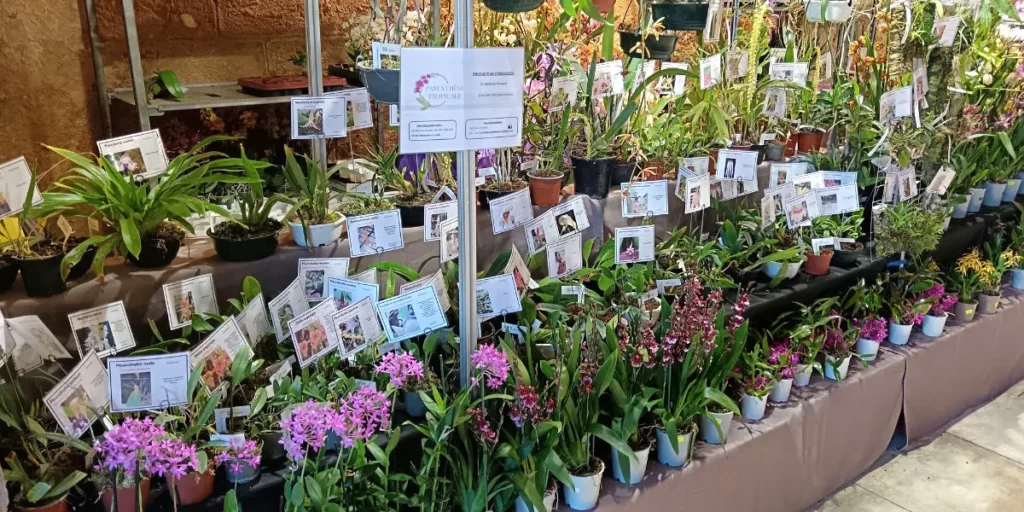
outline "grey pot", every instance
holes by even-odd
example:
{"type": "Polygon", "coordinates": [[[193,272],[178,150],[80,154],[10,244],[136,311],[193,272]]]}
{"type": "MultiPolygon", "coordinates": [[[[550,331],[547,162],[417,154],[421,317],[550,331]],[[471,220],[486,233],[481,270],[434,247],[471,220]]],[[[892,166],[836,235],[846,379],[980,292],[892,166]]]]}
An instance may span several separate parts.
{"type": "Polygon", "coordinates": [[[766,148],[765,153],[765,159],[769,161],[776,162],[780,162],[784,160],[784,150],[785,146],[781,144],[769,143],[766,148]]]}
{"type": "Polygon", "coordinates": [[[978,309],[981,314],[995,314],[998,309],[999,303],[1001,299],[1001,295],[988,295],[984,293],[980,293],[978,298],[979,302],[979,306],[978,309]]]}
{"type": "Polygon", "coordinates": [[[955,304],[954,309],[954,315],[957,323],[962,324],[972,321],[976,312],[978,304],[977,302],[966,302],[960,301],[955,304]]]}

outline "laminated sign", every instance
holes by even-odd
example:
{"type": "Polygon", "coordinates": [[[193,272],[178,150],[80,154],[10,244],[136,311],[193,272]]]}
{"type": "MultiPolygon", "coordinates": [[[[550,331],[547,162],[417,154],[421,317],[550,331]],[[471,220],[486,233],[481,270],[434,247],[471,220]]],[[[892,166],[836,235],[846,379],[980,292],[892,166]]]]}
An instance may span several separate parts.
{"type": "Polygon", "coordinates": [[[402,48],[401,55],[402,64],[400,102],[400,153],[405,154],[516,147],[522,145],[524,59],[523,48],[450,49],[446,48],[402,48]]]}

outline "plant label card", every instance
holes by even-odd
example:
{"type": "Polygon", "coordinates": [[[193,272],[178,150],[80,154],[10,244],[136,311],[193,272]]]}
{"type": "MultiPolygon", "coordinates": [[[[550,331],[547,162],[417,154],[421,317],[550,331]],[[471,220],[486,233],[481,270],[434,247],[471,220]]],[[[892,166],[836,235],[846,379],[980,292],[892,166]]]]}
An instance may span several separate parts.
{"type": "Polygon", "coordinates": [[[298,263],[298,276],[302,281],[303,290],[307,301],[319,301],[329,297],[326,288],[328,278],[344,278],[348,276],[350,263],[349,258],[299,258],[298,263]]]}
{"type": "Polygon", "coordinates": [[[769,196],[773,197],[773,202],[775,209],[775,217],[780,216],[785,214],[784,206],[787,201],[797,195],[794,184],[792,182],[769,188],[765,191],[765,196],[769,196]]]}
{"type": "Polygon", "coordinates": [[[110,411],[119,413],[168,408],[188,404],[188,384],[192,368],[190,352],[180,352],[160,355],[129,357],[110,357],[107,361],[108,386],[110,411]]]}
{"type": "Polygon", "coordinates": [[[777,215],[775,201],[775,196],[766,193],[760,202],[760,216],[761,220],[760,224],[762,228],[772,225],[777,220],[777,215]]]}
{"type": "MultiPolygon", "coordinates": [[[[24,202],[28,193],[29,187],[32,183],[32,173],[25,157],[20,157],[14,160],[0,164],[0,219],[19,214],[24,208],[24,202]]],[[[42,200],[38,186],[34,186],[32,193],[31,205],[39,204],[42,200]]]]}
{"type": "Polygon", "coordinates": [[[248,418],[251,414],[251,405],[232,407],[220,408],[214,409],[214,425],[215,431],[219,434],[228,434],[228,429],[227,421],[231,418],[248,418]]]}
{"type": "Polygon", "coordinates": [[[80,358],[84,358],[90,351],[95,352],[100,358],[132,348],[136,345],[128,320],[126,310],[122,301],[117,302],[80,311],[68,315],[69,320],[74,338],[78,347],[80,358]]]}
{"type": "Polygon", "coordinates": [[[710,179],[709,188],[709,192],[710,198],[714,200],[721,201],[725,200],[724,187],[722,181],[715,179],[710,179]]]}
{"type": "Polygon", "coordinates": [[[169,321],[169,328],[178,329],[191,325],[193,317],[197,315],[211,314],[215,315],[219,313],[212,274],[205,274],[188,279],[163,285],[162,289],[169,321]]]}
{"type": "Polygon", "coordinates": [[[826,238],[818,238],[812,239],[812,250],[815,255],[820,255],[822,251],[829,250],[835,250],[837,245],[836,238],[832,237],[826,238]]]}
{"type": "Polygon", "coordinates": [[[560,278],[578,270],[583,267],[582,243],[582,237],[578,232],[567,237],[563,237],[553,243],[549,243],[546,247],[547,264],[549,277],[554,278],[560,278]]]}
{"type": "Polygon", "coordinates": [[[779,87],[768,87],[766,91],[765,101],[762,112],[771,117],[782,118],[786,118],[787,98],[786,89],[779,87]]]}
{"type": "Polygon", "coordinates": [[[827,187],[815,190],[819,207],[819,211],[820,215],[835,215],[854,212],[860,209],[858,190],[857,185],[844,185],[835,187],[827,187]]]}
{"type": "Polygon", "coordinates": [[[572,74],[568,76],[556,77],[552,80],[550,104],[549,110],[553,112],[561,111],[568,106],[574,106],[577,102],[581,81],[580,75],[576,74],[572,74]]]}
{"type": "Polygon", "coordinates": [[[719,156],[717,160],[716,171],[715,177],[721,181],[733,180],[750,181],[756,179],[757,163],[757,151],[719,150],[719,156]]]}
{"type": "Polygon", "coordinates": [[[229,318],[215,329],[198,345],[189,352],[194,371],[199,371],[201,375],[200,379],[205,385],[208,391],[212,392],[220,386],[226,383],[230,376],[230,369],[234,358],[240,350],[249,346],[234,316],[229,318]]]}
{"type": "Polygon", "coordinates": [[[913,95],[912,86],[905,86],[885,92],[880,98],[879,117],[880,122],[886,124],[896,119],[911,117],[913,114],[913,95]]]}
{"type": "Polygon", "coordinates": [[[522,308],[514,277],[510,274],[503,274],[493,277],[477,280],[477,313],[483,320],[500,315],[505,315],[522,311],[522,308]]]}
{"type": "Polygon", "coordinates": [[[675,294],[681,291],[682,283],[681,279],[677,278],[670,279],[656,280],[656,286],[658,294],[662,296],[669,294],[675,294]]]}
{"type": "MultiPolygon", "coordinates": [[[[524,225],[529,255],[533,255],[543,251],[548,243],[555,241],[559,238],[559,232],[554,215],[551,209],[544,213],[524,225]]],[[[572,224],[566,228],[570,228],[576,225],[576,214],[575,210],[570,209],[572,224]]]]}
{"type": "Polygon", "coordinates": [[[290,335],[288,328],[288,322],[297,316],[306,312],[309,308],[309,304],[305,296],[300,278],[296,278],[277,296],[269,302],[271,320],[278,343],[282,343],[289,339],[290,335]]]}
{"type": "Polygon", "coordinates": [[[383,330],[373,304],[369,299],[365,298],[334,313],[331,318],[337,338],[340,344],[339,349],[339,355],[343,358],[351,357],[363,350],[378,340],[383,336],[383,330]]]}
{"type": "MultiPolygon", "coordinates": [[[[661,95],[681,96],[685,94],[685,90],[686,76],[681,74],[668,77],[662,77],[659,81],[658,89],[661,95]]],[[[661,66],[661,70],[672,69],[688,70],[688,63],[662,62],[661,66]]]]}
{"type": "Polygon", "coordinates": [[[404,294],[412,292],[428,286],[434,288],[443,312],[447,312],[450,308],[451,304],[449,299],[447,286],[441,269],[431,275],[403,285],[399,289],[399,294],[404,294]]]}
{"type": "Polygon", "coordinates": [[[948,17],[944,17],[935,24],[933,30],[933,34],[939,47],[951,47],[955,41],[961,19],[959,16],[952,16],[948,17]]]}
{"type": "Polygon", "coordinates": [[[651,225],[634,227],[615,228],[615,264],[621,264],[644,262],[654,260],[655,250],[655,227],[651,225]]]}
{"type": "Polygon", "coordinates": [[[955,177],[955,171],[946,167],[942,167],[936,174],[926,189],[927,194],[941,195],[945,194],[955,177]]]}
{"type": "Polygon", "coordinates": [[[758,182],[755,175],[755,179],[747,181],[748,180],[739,180],[734,182],[735,186],[736,193],[736,197],[747,195],[755,192],[759,190],[758,182]]]}
{"type": "Polygon", "coordinates": [[[679,166],[678,172],[683,173],[684,171],[688,173],[687,177],[705,175],[709,174],[710,164],[710,158],[706,156],[702,157],[695,157],[683,158],[679,166]]]}
{"type": "Polygon", "coordinates": [[[401,53],[402,49],[400,44],[394,43],[386,43],[375,41],[371,41],[371,55],[373,68],[377,69],[381,68],[385,57],[396,63],[400,63],[401,53]]]}
{"type": "Polygon", "coordinates": [[[572,199],[556,206],[549,210],[554,219],[554,223],[557,229],[557,237],[566,236],[573,233],[587,230],[590,226],[588,217],[582,196],[577,196],[572,199]]]}
{"type": "Polygon", "coordinates": [[[458,217],[458,204],[456,200],[437,203],[431,203],[424,206],[424,214],[426,221],[426,227],[424,230],[424,242],[440,241],[440,226],[442,222],[448,219],[458,217]]]}
{"type": "Polygon", "coordinates": [[[858,177],[856,172],[832,171],[820,171],[824,187],[833,187],[849,185],[857,185],[857,179],[858,177]]]}
{"type": "Polygon", "coordinates": [[[620,95],[624,93],[623,64],[620,59],[596,64],[594,79],[591,92],[591,99],[601,99],[609,96],[620,95]]]}
{"type": "Polygon", "coordinates": [[[575,296],[578,303],[582,304],[584,300],[585,287],[581,285],[577,285],[567,286],[563,285],[561,288],[561,295],[566,296],[575,296]]]}
{"type": "Polygon", "coordinates": [[[334,302],[336,310],[340,310],[365,298],[369,298],[372,304],[376,304],[379,296],[379,285],[375,283],[370,284],[348,279],[332,277],[328,279],[327,290],[327,299],[334,302]]]}
{"type": "Polygon", "coordinates": [[[899,171],[886,171],[885,174],[882,202],[894,204],[894,203],[898,202],[899,196],[898,177],[899,171]]]}
{"type": "Polygon", "coordinates": [[[724,0],[710,0],[703,33],[703,41],[706,43],[714,43],[718,42],[721,36],[722,20],[722,14],[724,10],[724,0]]]}
{"type": "Polygon", "coordinates": [[[390,343],[395,344],[410,338],[443,328],[448,327],[447,319],[440,305],[436,289],[432,286],[426,286],[408,293],[404,293],[378,303],[377,308],[378,315],[383,325],[385,333],[390,343]]]}
{"type": "Polygon", "coordinates": [[[802,226],[810,226],[812,219],[818,216],[817,199],[815,193],[806,193],[792,198],[786,201],[784,205],[787,224],[790,229],[795,229],[802,226]]]}
{"type": "Polygon", "coordinates": [[[808,173],[808,164],[804,163],[771,163],[769,170],[769,189],[791,182],[794,178],[808,173]]]}
{"type": "Polygon", "coordinates": [[[915,169],[912,168],[902,170],[898,174],[898,187],[899,201],[903,202],[918,196],[918,188],[915,169]]]}
{"type": "Polygon", "coordinates": [[[332,98],[344,98],[346,111],[345,115],[346,127],[347,130],[358,130],[373,127],[373,119],[369,95],[365,87],[349,89],[326,93],[322,96],[332,98]]]}
{"type": "Polygon", "coordinates": [[[157,176],[163,173],[170,164],[159,131],[154,129],[147,131],[101,141],[97,142],[99,153],[118,172],[126,176],[133,176],[136,180],[145,179],[157,176]]]}
{"type": "Polygon", "coordinates": [[[444,185],[436,192],[431,201],[431,203],[435,203],[451,201],[457,201],[457,196],[453,190],[448,186],[444,185]]]}
{"type": "Polygon", "coordinates": [[[237,322],[250,346],[254,346],[260,342],[263,338],[271,329],[271,325],[267,313],[267,308],[262,293],[260,293],[249,302],[236,317],[237,322]]]}
{"type": "Polygon", "coordinates": [[[816,189],[824,187],[824,175],[820,172],[814,172],[812,173],[806,174],[793,178],[792,182],[794,185],[796,195],[801,195],[816,189]]]}
{"type": "Polygon", "coordinates": [[[369,269],[354,275],[347,277],[351,280],[369,284],[378,284],[378,272],[376,268],[369,268],[369,269]]]}
{"type": "MultiPolygon", "coordinates": [[[[636,68],[631,85],[630,92],[635,91],[645,80],[656,72],[656,61],[652,60],[648,60],[636,68]]],[[[648,89],[652,94],[654,93],[653,88],[648,89]]]]}
{"type": "Polygon", "coordinates": [[[392,210],[351,217],[347,220],[350,239],[350,256],[357,257],[379,254],[390,251],[404,248],[404,241],[399,209],[392,210]]]}
{"type": "Polygon", "coordinates": [[[308,98],[296,97],[291,98],[291,139],[308,139],[341,138],[347,136],[346,106],[348,102],[342,97],[330,97],[325,96],[308,98]]]}
{"type": "Polygon", "coordinates": [[[400,127],[400,111],[398,105],[393,104],[389,106],[389,127],[400,127]]]}
{"type": "Polygon", "coordinates": [[[668,215],[669,211],[668,196],[668,180],[659,180],[658,181],[636,182],[626,182],[621,184],[622,197],[621,202],[621,214],[623,218],[640,218],[651,216],[668,215]]]}
{"type": "Polygon", "coordinates": [[[493,234],[500,234],[514,229],[533,219],[533,212],[529,188],[522,190],[491,200],[490,207],[492,230],[493,234]]]}
{"type": "Polygon", "coordinates": [[[73,358],[38,316],[32,315],[6,319],[6,323],[13,348],[4,352],[10,352],[19,373],[26,373],[39,367],[51,360],[73,358]]]}
{"type": "Polygon", "coordinates": [[[915,58],[912,83],[913,87],[913,96],[917,104],[925,108],[927,107],[926,95],[928,91],[927,70],[923,63],[923,59],[915,58]]]}
{"type": "Polygon", "coordinates": [[[74,438],[80,437],[98,419],[103,415],[110,400],[107,371],[97,354],[89,353],[62,379],[44,395],[43,401],[65,434],[74,438]]]}
{"type": "Polygon", "coordinates": [[[701,89],[705,90],[715,85],[720,82],[722,73],[721,54],[716,55],[700,60],[700,69],[701,89]]]}
{"type": "Polygon", "coordinates": [[[776,140],[776,134],[772,133],[761,133],[759,140],[759,144],[764,145],[768,143],[776,140]]]}
{"type": "Polygon", "coordinates": [[[536,287],[537,283],[532,280],[531,273],[528,266],[515,246],[513,245],[508,263],[503,270],[503,274],[508,274],[513,277],[520,300],[529,288],[536,287]]]}
{"type": "Polygon", "coordinates": [[[402,48],[402,68],[400,84],[400,101],[402,121],[400,128],[400,153],[404,154],[517,147],[522,145],[524,102],[524,49],[520,48],[402,48]]]}
{"type": "Polygon", "coordinates": [[[834,60],[831,51],[823,53],[819,61],[818,72],[818,86],[819,90],[833,90],[833,78],[834,60]]]}
{"type": "Polygon", "coordinates": [[[809,66],[807,62],[789,63],[781,63],[777,62],[770,65],[770,78],[773,80],[793,83],[805,88],[809,72],[809,66]]]}
{"type": "Polygon", "coordinates": [[[460,246],[460,241],[458,229],[458,223],[459,219],[456,217],[441,222],[440,227],[440,263],[444,263],[458,258],[460,246]]]}
{"type": "Polygon", "coordinates": [[[749,53],[745,51],[731,51],[726,54],[726,79],[730,80],[743,77],[747,75],[749,67],[749,53]]]}
{"type": "Polygon", "coordinates": [[[326,300],[288,322],[288,327],[300,367],[305,367],[326,355],[339,346],[339,339],[333,321],[333,315],[337,312],[334,301],[326,300]]]}
{"type": "Polygon", "coordinates": [[[711,202],[710,187],[710,178],[707,174],[694,178],[685,178],[686,192],[686,197],[680,197],[684,202],[686,215],[698,212],[710,206],[711,202]]]}

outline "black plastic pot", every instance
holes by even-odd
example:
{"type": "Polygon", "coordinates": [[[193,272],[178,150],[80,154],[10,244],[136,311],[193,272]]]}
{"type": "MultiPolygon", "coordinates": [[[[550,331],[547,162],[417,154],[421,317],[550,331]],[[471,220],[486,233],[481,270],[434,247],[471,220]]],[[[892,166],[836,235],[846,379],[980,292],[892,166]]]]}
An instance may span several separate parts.
{"type": "Polygon", "coordinates": [[[571,157],[573,169],[573,177],[575,184],[575,193],[580,194],[585,194],[595,199],[604,199],[609,194],[612,167],[615,163],[615,159],[611,157],[592,160],[571,157]]]}
{"type": "Polygon", "coordinates": [[[0,256],[0,292],[6,291],[10,289],[16,279],[19,269],[18,264],[12,259],[6,256],[0,256]]]}
{"type": "Polygon", "coordinates": [[[138,258],[128,254],[127,259],[134,266],[140,268],[158,268],[166,266],[171,263],[177,255],[181,242],[176,239],[167,240],[157,239],[143,239],[142,246],[138,258]]]}
{"type": "Polygon", "coordinates": [[[64,253],[40,259],[24,259],[14,258],[22,274],[22,282],[28,297],[49,297],[63,292],[67,289],[65,280],[61,277],[60,266],[64,253]]]}
{"type": "Polygon", "coordinates": [[[831,265],[841,268],[852,268],[858,265],[857,259],[863,252],[863,244],[857,250],[834,250],[831,265]]]}
{"type": "Polygon", "coordinates": [[[765,161],[766,155],[766,150],[767,146],[759,144],[753,144],[750,148],[751,151],[756,151],[758,154],[757,162],[759,165],[765,161]]]}
{"type": "Polygon", "coordinates": [[[621,183],[629,182],[638,167],[638,163],[634,161],[635,162],[615,162],[612,167],[610,182],[611,186],[621,186],[621,183]]]}
{"type": "Polygon", "coordinates": [[[677,35],[662,34],[657,38],[650,36],[644,38],[644,44],[646,48],[646,52],[641,48],[632,49],[640,42],[640,34],[635,32],[625,31],[619,31],[621,49],[622,48],[629,57],[653,60],[665,60],[670,58],[674,52],[678,39],[677,35]]]}
{"type": "Polygon", "coordinates": [[[401,220],[403,228],[416,227],[423,227],[425,222],[424,215],[424,206],[408,206],[399,204],[398,208],[400,212],[401,220]]]}
{"type": "MultiPolygon", "coordinates": [[[[96,253],[96,246],[94,245],[88,248],[82,256],[78,263],[71,267],[66,280],[68,281],[75,280],[85,275],[93,263],[96,253]]],[[[84,241],[84,239],[80,239],[79,242],[84,241]]],[[[67,250],[71,250],[70,246],[67,250]]]]}
{"type": "Polygon", "coordinates": [[[540,7],[544,2],[544,0],[483,0],[484,5],[492,11],[507,13],[516,13],[532,11],[540,7]]]}
{"type": "Polygon", "coordinates": [[[261,456],[261,466],[267,467],[285,458],[286,454],[284,447],[280,442],[282,436],[282,432],[265,432],[259,435],[263,445],[261,456]]]}
{"type": "Polygon", "coordinates": [[[499,191],[493,191],[484,189],[480,189],[478,192],[478,199],[483,210],[490,210],[490,201],[519,191],[519,189],[515,190],[499,191]]]}
{"type": "Polygon", "coordinates": [[[354,65],[348,64],[331,64],[328,68],[328,75],[344,78],[352,87],[360,87],[364,86],[361,74],[356,69],[354,65]]]}
{"type": "Polygon", "coordinates": [[[389,104],[398,104],[400,96],[400,70],[384,69],[369,69],[360,67],[359,70],[362,77],[362,80],[370,95],[376,101],[389,104]]]}
{"type": "Polygon", "coordinates": [[[677,31],[703,31],[706,25],[709,3],[651,3],[653,19],[662,19],[662,23],[665,29],[677,31]]]}
{"type": "Polygon", "coordinates": [[[214,242],[214,247],[220,259],[226,261],[243,262],[260,260],[273,254],[278,246],[278,231],[258,237],[240,240],[216,237],[212,228],[206,232],[214,242]]]}

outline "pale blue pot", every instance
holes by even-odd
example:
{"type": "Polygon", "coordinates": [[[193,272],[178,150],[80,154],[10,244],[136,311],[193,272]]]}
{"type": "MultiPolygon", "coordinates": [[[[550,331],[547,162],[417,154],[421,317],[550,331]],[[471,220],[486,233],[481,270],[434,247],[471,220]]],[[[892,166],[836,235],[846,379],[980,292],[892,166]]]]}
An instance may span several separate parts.
{"type": "Polygon", "coordinates": [[[944,314],[940,316],[925,315],[922,325],[922,333],[926,336],[936,338],[941,336],[948,317],[948,315],[944,314]]]}
{"type": "Polygon", "coordinates": [[[1024,269],[1011,269],[1011,285],[1013,289],[1018,290],[1024,290],[1024,269]]]}
{"type": "Polygon", "coordinates": [[[998,207],[1001,203],[1003,194],[1007,186],[1007,183],[1001,183],[989,182],[985,184],[985,190],[986,190],[983,202],[984,206],[993,207],[998,207]]]}
{"type": "Polygon", "coordinates": [[[1002,202],[1005,203],[1014,201],[1017,194],[1018,194],[1021,184],[1021,180],[1017,178],[1007,179],[1006,187],[1002,195],[1002,202]]]}
{"type": "Polygon", "coordinates": [[[972,188],[969,198],[968,209],[968,213],[975,213],[980,211],[984,201],[986,188],[972,188]]]}
{"type": "Polygon", "coordinates": [[[902,325],[890,320],[888,328],[888,341],[894,345],[906,345],[909,341],[913,326],[914,325],[902,325]]]}

